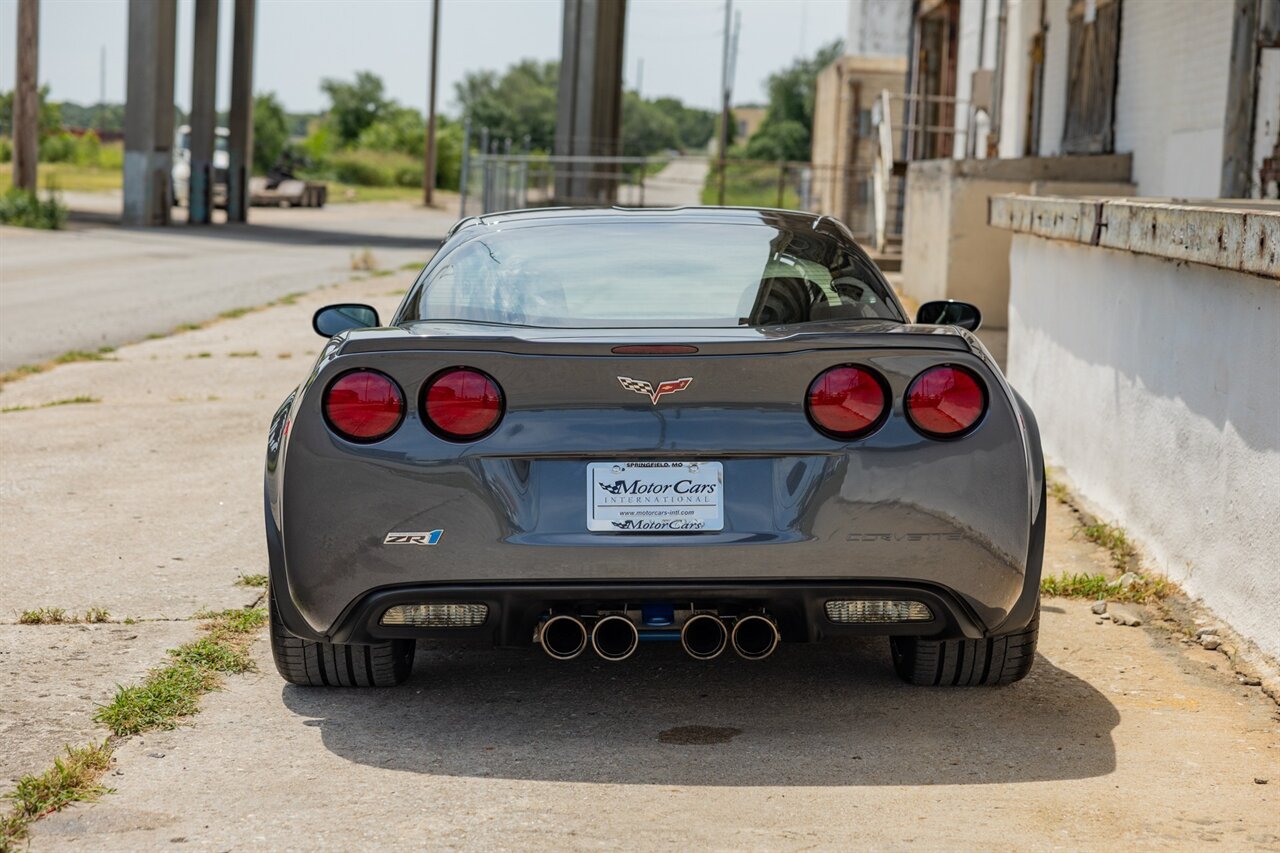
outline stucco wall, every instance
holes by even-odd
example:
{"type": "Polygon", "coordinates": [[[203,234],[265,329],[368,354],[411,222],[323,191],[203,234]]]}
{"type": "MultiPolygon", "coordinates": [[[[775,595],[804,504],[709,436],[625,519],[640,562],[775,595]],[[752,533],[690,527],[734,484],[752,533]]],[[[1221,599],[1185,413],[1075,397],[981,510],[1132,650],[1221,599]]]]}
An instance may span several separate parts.
{"type": "Polygon", "coordinates": [[[1262,277],[1015,233],[1010,254],[1009,378],[1037,413],[1046,454],[1111,521],[1124,527],[1154,564],[1273,656],[1280,656],[1280,404],[1280,284],[1262,277]]]}
{"type": "Polygon", "coordinates": [[[1097,156],[1091,157],[1027,158],[995,160],[937,160],[912,162],[908,169],[904,219],[902,272],[904,292],[920,301],[949,298],[972,302],[981,309],[986,327],[999,330],[1007,326],[1009,271],[1006,261],[1010,243],[1010,232],[987,225],[987,203],[991,195],[1028,192],[1035,183],[1042,192],[1060,192],[1053,187],[1060,182],[1068,182],[1074,191],[1087,184],[1093,188],[1089,194],[1102,195],[1123,187],[1131,168],[1127,156],[1097,156]]]}

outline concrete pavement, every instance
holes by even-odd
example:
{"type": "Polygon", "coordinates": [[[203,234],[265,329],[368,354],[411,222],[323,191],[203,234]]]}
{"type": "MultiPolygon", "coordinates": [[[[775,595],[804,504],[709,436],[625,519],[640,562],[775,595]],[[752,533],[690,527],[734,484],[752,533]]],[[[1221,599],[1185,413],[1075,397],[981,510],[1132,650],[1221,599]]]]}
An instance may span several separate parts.
{"type": "MultiPolygon", "coordinates": [[[[908,687],[894,679],[884,641],[785,646],[769,661],[694,663],[672,648],[648,647],[625,664],[555,663],[533,649],[515,651],[442,644],[423,645],[413,678],[401,688],[373,692],[297,689],[278,680],[263,641],[255,649],[261,673],[230,678],[187,726],[125,741],[107,778],[115,794],[49,817],[33,825],[33,849],[139,850],[166,847],[347,849],[380,845],[502,849],[544,846],[611,848],[888,848],[1165,849],[1217,842],[1230,850],[1280,847],[1280,720],[1275,703],[1235,680],[1223,655],[1178,644],[1169,627],[1127,628],[1097,623],[1084,602],[1046,599],[1039,661],[1028,680],[1003,690],[933,690],[908,687]]],[[[122,348],[112,360],[63,366],[0,389],[0,408],[34,407],[0,414],[0,540],[9,545],[0,564],[0,617],[12,624],[22,609],[104,607],[120,617],[184,618],[200,608],[248,604],[258,592],[234,586],[238,574],[265,572],[261,525],[261,462],[269,414],[304,374],[322,341],[308,328],[311,311],[329,301],[369,301],[388,312],[413,276],[407,272],[354,280],[200,330],[122,348]],[[34,408],[82,394],[102,402],[34,408]]],[[[91,722],[94,705],[190,634],[190,623],[167,621],[85,627],[4,625],[0,630],[0,734],[6,777],[46,767],[59,749],[106,734],[91,722]]],[[[1072,514],[1054,503],[1045,571],[1108,571],[1108,555],[1076,536],[1072,514]]]]}
{"type": "Polygon", "coordinates": [[[87,212],[63,233],[0,226],[0,371],[48,360],[68,351],[117,346],[242,307],[260,305],[291,293],[309,291],[347,278],[353,256],[368,250],[382,267],[392,269],[408,263],[424,263],[455,218],[452,211],[429,210],[407,203],[338,204],[321,209],[254,208],[250,225],[153,228],[122,228],[108,224],[102,194],[79,194],[68,200],[87,212]]]}

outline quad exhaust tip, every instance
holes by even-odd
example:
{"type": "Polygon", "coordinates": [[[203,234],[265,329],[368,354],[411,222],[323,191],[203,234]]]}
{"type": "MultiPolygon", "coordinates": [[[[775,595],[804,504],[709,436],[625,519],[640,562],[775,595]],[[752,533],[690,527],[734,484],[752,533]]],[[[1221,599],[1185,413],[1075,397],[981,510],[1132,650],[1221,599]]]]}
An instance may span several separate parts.
{"type": "Polygon", "coordinates": [[[639,642],[639,634],[636,625],[627,617],[617,614],[601,617],[596,623],[591,633],[591,642],[594,649],[602,659],[610,661],[621,661],[630,657],[637,649],[639,642]]]}
{"type": "Polygon", "coordinates": [[[561,614],[552,616],[543,623],[539,635],[539,639],[544,651],[551,657],[557,660],[570,660],[579,656],[588,646],[588,634],[585,626],[581,620],[573,616],[561,614]]]}
{"type": "Polygon", "coordinates": [[[772,618],[762,614],[751,614],[739,618],[734,624],[731,640],[735,652],[744,659],[756,661],[768,658],[776,649],[780,639],[776,623],[772,618]]]}
{"type": "Polygon", "coordinates": [[[697,613],[686,620],[681,630],[680,637],[682,646],[687,654],[698,660],[712,660],[719,656],[729,644],[729,632],[723,621],[717,616],[707,613],[697,613]]]}

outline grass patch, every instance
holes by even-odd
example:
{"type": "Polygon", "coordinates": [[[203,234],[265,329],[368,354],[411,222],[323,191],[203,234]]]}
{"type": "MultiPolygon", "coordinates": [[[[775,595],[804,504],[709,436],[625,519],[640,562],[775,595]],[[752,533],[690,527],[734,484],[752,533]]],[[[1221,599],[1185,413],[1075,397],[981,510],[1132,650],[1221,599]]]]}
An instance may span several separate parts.
{"type": "Polygon", "coordinates": [[[250,307],[238,307],[221,312],[217,315],[219,319],[229,320],[238,318],[244,316],[257,310],[256,308],[250,307]]]}
{"type": "Polygon", "coordinates": [[[81,618],[61,608],[39,608],[22,612],[18,620],[20,624],[34,625],[43,624],[75,624],[80,622],[93,624],[110,622],[110,613],[105,609],[94,607],[88,609],[81,618]]]}
{"type": "Polygon", "coordinates": [[[27,837],[29,824],[40,817],[57,811],[71,803],[92,800],[112,790],[100,785],[100,779],[110,765],[112,750],[107,742],[76,748],[68,747],[66,756],[55,759],[53,767],[39,775],[27,774],[18,780],[15,789],[8,796],[12,803],[11,812],[0,820],[0,850],[12,850],[27,837]]]}
{"type": "Polygon", "coordinates": [[[1173,586],[1166,579],[1133,573],[1126,578],[1112,580],[1101,574],[1074,574],[1043,578],[1041,582],[1041,594],[1048,596],[1137,603],[1147,603],[1164,599],[1173,592],[1173,586]]]}
{"type": "Polygon", "coordinates": [[[19,623],[28,625],[41,624],[62,624],[76,621],[70,617],[63,608],[39,608],[22,612],[19,618],[19,623]]]}
{"type": "Polygon", "coordinates": [[[306,292],[292,292],[270,304],[277,305],[291,305],[295,304],[299,298],[306,296],[306,292]]]}
{"type": "Polygon", "coordinates": [[[70,350],[56,357],[52,363],[58,365],[90,361],[114,360],[106,357],[115,350],[110,347],[103,347],[96,351],[76,350],[70,350]]]}
{"type": "Polygon", "coordinates": [[[27,411],[67,405],[100,403],[102,399],[84,395],[79,395],[72,398],[67,398],[44,403],[36,406],[20,405],[7,407],[0,409],[0,413],[6,413],[22,411],[27,411]]]}
{"type": "Polygon", "coordinates": [[[255,350],[251,351],[238,351],[229,353],[229,357],[234,358],[258,358],[260,355],[258,351],[255,350]]]}
{"type": "Polygon", "coordinates": [[[376,272],[379,268],[375,257],[371,250],[366,248],[358,252],[354,252],[350,253],[350,268],[353,271],[364,272],[376,272]]]}
{"type": "Polygon", "coordinates": [[[404,271],[418,271],[422,269],[424,265],[423,263],[415,262],[406,262],[399,267],[399,270],[404,271]]]}
{"type": "MultiPolygon", "coordinates": [[[[59,190],[72,191],[100,192],[120,189],[122,185],[123,169],[118,167],[83,166],[72,163],[60,163],[40,162],[38,168],[40,181],[47,186],[56,186],[59,190]]],[[[9,189],[12,184],[12,163],[0,164],[0,192],[9,189]]]]}
{"type": "Polygon", "coordinates": [[[94,718],[106,726],[117,736],[122,737],[153,730],[174,728],[180,720],[198,712],[200,696],[220,687],[222,674],[252,671],[255,665],[248,651],[252,636],[266,621],[266,611],[260,607],[196,614],[204,623],[205,636],[169,651],[169,663],[150,672],[142,683],[127,687],[119,687],[112,701],[98,710],[94,718]]]}
{"type": "Polygon", "coordinates": [[[1135,556],[1134,548],[1127,538],[1126,532],[1118,526],[1103,522],[1093,522],[1082,526],[1080,530],[1083,536],[1089,541],[1107,550],[1110,554],[1114,565],[1120,569],[1125,569],[1135,556]]]}
{"type": "Polygon", "coordinates": [[[422,198],[421,184],[416,187],[384,186],[364,186],[338,181],[332,181],[328,183],[329,190],[327,203],[334,204],[387,201],[407,201],[420,203],[422,198]]]}
{"type": "Polygon", "coordinates": [[[59,200],[52,190],[42,199],[37,193],[10,187],[0,194],[0,224],[37,229],[56,230],[63,228],[68,215],[68,209],[59,200]]]}
{"type": "Polygon", "coordinates": [[[269,580],[265,574],[251,574],[249,575],[242,575],[236,580],[236,585],[254,588],[266,588],[269,580]]]}

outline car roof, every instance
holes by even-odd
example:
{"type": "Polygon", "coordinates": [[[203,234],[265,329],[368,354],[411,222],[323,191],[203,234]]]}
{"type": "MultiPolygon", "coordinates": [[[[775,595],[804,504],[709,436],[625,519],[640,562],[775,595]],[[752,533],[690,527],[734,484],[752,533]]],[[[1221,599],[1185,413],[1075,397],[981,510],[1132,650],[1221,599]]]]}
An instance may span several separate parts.
{"type": "Polygon", "coordinates": [[[817,231],[824,220],[836,229],[848,234],[847,229],[832,217],[803,211],[750,207],[685,206],[664,208],[632,208],[616,206],[597,208],[545,207],[488,213],[459,220],[450,230],[448,236],[472,227],[489,228],[547,224],[552,222],[568,224],[608,221],[650,221],[702,223],[710,222],[752,224],[773,224],[791,228],[810,227],[817,231]]]}

